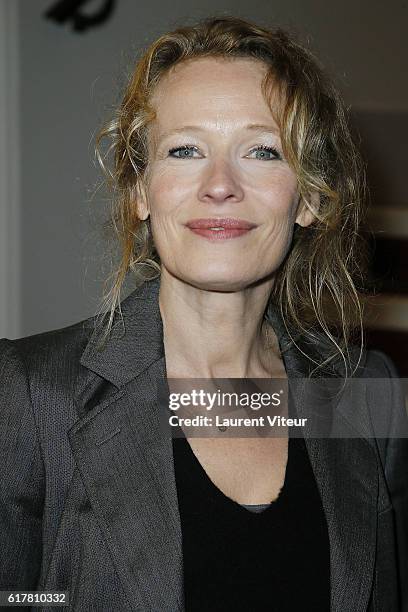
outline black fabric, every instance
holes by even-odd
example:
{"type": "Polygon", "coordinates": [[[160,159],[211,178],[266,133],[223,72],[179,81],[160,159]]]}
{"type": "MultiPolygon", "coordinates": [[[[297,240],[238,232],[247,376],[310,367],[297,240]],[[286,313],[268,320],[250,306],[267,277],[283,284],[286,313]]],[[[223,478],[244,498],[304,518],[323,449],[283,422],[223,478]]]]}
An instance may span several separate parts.
{"type": "Polygon", "coordinates": [[[176,479],[182,530],[185,604],[186,612],[231,611],[271,612],[301,611],[326,612],[330,610],[330,564],[328,531],[321,501],[303,438],[289,438],[288,461],[284,485],[276,501],[259,514],[251,512],[225,495],[212,482],[194,454],[186,438],[182,437],[173,440],[176,479]]]}

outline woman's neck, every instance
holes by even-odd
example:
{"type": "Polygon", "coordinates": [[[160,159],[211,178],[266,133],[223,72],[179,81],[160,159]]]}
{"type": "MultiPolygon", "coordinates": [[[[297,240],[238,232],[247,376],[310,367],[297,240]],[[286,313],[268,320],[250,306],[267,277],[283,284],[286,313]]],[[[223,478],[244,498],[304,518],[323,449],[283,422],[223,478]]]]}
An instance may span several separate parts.
{"type": "Polygon", "coordinates": [[[231,292],[210,291],[199,289],[179,280],[164,271],[162,273],[159,302],[163,325],[167,375],[171,378],[261,378],[285,376],[285,371],[280,357],[278,340],[272,328],[263,317],[272,286],[272,280],[241,291],[231,292]]]}

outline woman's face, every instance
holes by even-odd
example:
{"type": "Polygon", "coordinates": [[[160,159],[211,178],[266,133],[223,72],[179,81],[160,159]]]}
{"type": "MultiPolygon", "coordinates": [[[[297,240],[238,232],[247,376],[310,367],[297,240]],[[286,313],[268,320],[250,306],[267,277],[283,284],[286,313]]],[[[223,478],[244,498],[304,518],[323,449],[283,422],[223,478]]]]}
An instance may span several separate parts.
{"type": "Polygon", "coordinates": [[[162,265],[170,275],[202,289],[225,291],[240,290],[276,271],[289,249],[295,222],[305,226],[313,221],[313,216],[299,201],[296,175],[283,157],[279,131],[261,91],[261,83],[266,69],[264,64],[255,60],[201,58],[177,65],[157,85],[152,100],[157,116],[149,128],[149,164],[146,176],[147,199],[138,201],[139,216],[144,219],[150,214],[153,237],[162,265]]]}

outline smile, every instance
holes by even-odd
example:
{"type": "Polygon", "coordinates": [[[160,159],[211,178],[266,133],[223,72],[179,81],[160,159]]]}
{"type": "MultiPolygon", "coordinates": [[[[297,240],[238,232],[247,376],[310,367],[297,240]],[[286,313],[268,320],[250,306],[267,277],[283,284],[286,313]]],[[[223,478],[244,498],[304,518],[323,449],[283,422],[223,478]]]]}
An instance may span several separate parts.
{"type": "Polygon", "coordinates": [[[196,234],[213,241],[224,240],[240,237],[248,233],[257,226],[254,224],[241,219],[227,218],[217,219],[211,218],[213,219],[198,219],[192,220],[186,223],[186,227],[196,234]]]}

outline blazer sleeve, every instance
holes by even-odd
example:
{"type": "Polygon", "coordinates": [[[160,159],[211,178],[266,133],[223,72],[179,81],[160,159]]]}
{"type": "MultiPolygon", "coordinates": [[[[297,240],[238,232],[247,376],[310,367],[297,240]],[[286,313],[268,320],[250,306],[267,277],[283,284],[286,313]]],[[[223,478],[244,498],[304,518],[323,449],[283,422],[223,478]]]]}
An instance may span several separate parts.
{"type": "Polygon", "coordinates": [[[408,612],[408,481],[408,417],[405,403],[404,390],[399,379],[399,375],[395,366],[390,358],[380,351],[370,351],[381,359],[386,371],[384,377],[389,377],[392,399],[390,407],[390,415],[388,429],[388,436],[378,441],[384,473],[394,511],[396,531],[399,569],[400,592],[402,605],[401,612],[408,612]]]}
{"type": "Polygon", "coordinates": [[[42,553],[42,520],[45,485],[44,470],[31,401],[29,384],[24,364],[14,341],[3,339],[0,342],[0,552],[0,590],[35,590],[40,573],[42,553]]]}

